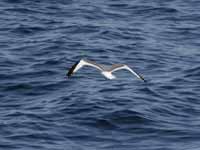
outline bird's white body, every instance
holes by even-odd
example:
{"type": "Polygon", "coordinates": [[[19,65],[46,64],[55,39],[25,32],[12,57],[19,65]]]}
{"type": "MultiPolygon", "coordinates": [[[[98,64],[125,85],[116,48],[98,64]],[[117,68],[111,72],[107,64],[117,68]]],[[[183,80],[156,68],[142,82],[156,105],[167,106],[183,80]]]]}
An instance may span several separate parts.
{"type": "Polygon", "coordinates": [[[115,79],[117,77],[115,76],[111,73],[112,72],[104,71],[100,73],[102,73],[102,75],[103,75],[107,78],[111,80],[111,79],[115,79]]]}

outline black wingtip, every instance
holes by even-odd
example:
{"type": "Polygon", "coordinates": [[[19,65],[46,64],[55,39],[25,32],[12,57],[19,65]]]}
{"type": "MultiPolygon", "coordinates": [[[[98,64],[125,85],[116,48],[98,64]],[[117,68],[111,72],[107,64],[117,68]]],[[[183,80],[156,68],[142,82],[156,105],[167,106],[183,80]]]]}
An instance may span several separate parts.
{"type": "Polygon", "coordinates": [[[74,70],[80,61],[77,61],[69,70],[67,74],[65,74],[69,77],[68,78],[71,76],[72,76],[74,70]]]}
{"type": "Polygon", "coordinates": [[[142,81],[146,83],[147,81],[141,76],[140,75],[140,79],[144,80],[142,81]]]}

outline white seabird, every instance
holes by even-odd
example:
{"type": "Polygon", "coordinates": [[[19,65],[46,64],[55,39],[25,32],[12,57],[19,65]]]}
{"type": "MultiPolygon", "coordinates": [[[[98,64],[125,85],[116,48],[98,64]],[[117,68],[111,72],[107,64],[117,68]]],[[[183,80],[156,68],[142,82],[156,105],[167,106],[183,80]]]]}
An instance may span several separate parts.
{"type": "Polygon", "coordinates": [[[133,74],[138,78],[144,81],[145,81],[143,77],[134,71],[128,66],[124,64],[115,64],[113,65],[108,69],[92,61],[88,60],[81,59],[81,60],[75,63],[69,70],[67,74],[68,78],[69,77],[74,73],[78,71],[78,70],[84,66],[90,66],[96,68],[101,71],[101,74],[105,76],[108,79],[114,79],[117,77],[112,74],[112,73],[118,70],[125,69],[129,71],[133,74]]]}

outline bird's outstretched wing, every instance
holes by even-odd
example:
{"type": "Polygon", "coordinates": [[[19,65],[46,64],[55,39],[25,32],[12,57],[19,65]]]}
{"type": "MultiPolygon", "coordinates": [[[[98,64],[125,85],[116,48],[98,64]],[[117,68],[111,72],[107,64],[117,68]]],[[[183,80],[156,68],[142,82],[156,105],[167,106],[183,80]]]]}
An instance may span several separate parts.
{"type": "Polygon", "coordinates": [[[145,83],[145,79],[140,75],[134,71],[128,66],[124,64],[115,64],[114,66],[113,64],[109,71],[114,72],[118,70],[125,69],[129,71],[133,74],[138,78],[144,81],[145,83]]]}
{"type": "Polygon", "coordinates": [[[101,71],[103,70],[102,66],[92,61],[86,60],[81,59],[81,60],[75,63],[69,70],[67,74],[68,78],[69,77],[74,73],[78,71],[78,70],[84,66],[90,66],[96,68],[101,71]]]}

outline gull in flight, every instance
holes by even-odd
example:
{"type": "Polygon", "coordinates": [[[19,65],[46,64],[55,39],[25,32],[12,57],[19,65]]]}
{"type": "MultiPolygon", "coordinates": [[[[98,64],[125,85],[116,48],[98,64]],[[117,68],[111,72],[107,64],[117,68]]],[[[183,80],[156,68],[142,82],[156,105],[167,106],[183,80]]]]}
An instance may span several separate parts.
{"type": "Polygon", "coordinates": [[[145,81],[143,77],[134,71],[128,66],[124,64],[115,64],[113,65],[109,68],[108,69],[103,66],[96,63],[92,61],[88,60],[81,59],[81,60],[75,63],[69,70],[67,74],[68,78],[69,77],[76,72],[81,68],[84,66],[90,66],[95,68],[101,71],[101,74],[105,76],[108,79],[114,79],[117,77],[112,74],[112,73],[118,70],[125,69],[129,71],[133,74],[138,78],[144,81],[145,81]]]}

